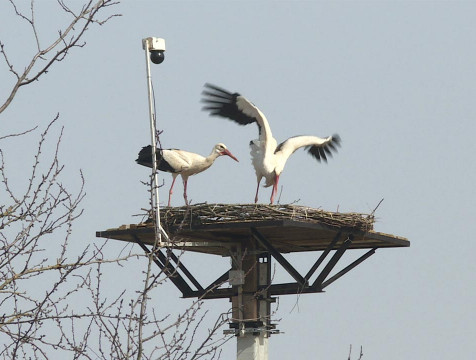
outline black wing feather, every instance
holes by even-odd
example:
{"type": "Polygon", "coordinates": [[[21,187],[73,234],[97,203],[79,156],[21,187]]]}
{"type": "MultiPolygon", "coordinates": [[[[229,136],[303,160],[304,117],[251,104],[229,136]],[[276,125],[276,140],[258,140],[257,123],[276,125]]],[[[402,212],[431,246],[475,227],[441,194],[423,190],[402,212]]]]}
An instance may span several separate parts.
{"type": "MultiPolygon", "coordinates": [[[[141,165],[152,168],[152,163],[151,144],[142,148],[138,155],[136,162],[141,165]]],[[[158,148],[156,150],[156,154],[157,166],[158,170],[168,172],[174,173],[175,171],[165,159],[163,159],[162,153],[162,149],[158,148]]]]}
{"type": "Polygon", "coordinates": [[[238,93],[232,93],[226,90],[211,84],[207,83],[203,86],[207,89],[202,92],[203,97],[202,102],[206,104],[202,109],[203,110],[209,111],[212,116],[220,116],[232,120],[241,125],[246,125],[257,121],[255,118],[247,115],[238,109],[236,102],[237,98],[241,95],[238,93]]]}
{"type": "Polygon", "coordinates": [[[327,143],[322,145],[310,146],[308,148],[308,152],[315,158],[319,161],[324,160],[322,161],[327,162],[327,156],[332,157],[333,153],[333,152],[337,152],[337,147],[340,146],[341,140],[339,135],[335,134],[334,134],[331,141],[327,143]]]}

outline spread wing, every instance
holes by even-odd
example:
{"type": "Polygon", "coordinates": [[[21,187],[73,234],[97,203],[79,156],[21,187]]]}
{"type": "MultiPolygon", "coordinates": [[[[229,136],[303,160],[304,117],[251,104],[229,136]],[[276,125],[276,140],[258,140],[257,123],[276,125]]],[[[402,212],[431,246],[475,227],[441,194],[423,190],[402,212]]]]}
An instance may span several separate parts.
{"type": "Polygon", "coordinates": [[[339,135],[335,134],[326,138],[322,138],[314,136],[298,136],[292,137],[283,142],[276,148],[275,154],[283,159],[284,163],[290,155],[300,148],[305,147],[311,155],[319,161],[323,160],[323,161],[327,162],[327,157],[332,157],[333,152],[337,152],[337,147],[340,146],[341,140],[339,135]]]}
{"type": "Polygon", "coordinates": [[[265,115],[250,101],[238,93],[232,93],[226,90],[211,84],[205,84],[205,89],[202,93],[203,96],[202,101],[206,104],[202,109],[210,112],[211,116],[220,116],[232,120],[240,125],[246,125],[252,123],[256,123],[259,130],[259,140],[266,143],[270,139],[272,138],[272,133],[265,115]]]}

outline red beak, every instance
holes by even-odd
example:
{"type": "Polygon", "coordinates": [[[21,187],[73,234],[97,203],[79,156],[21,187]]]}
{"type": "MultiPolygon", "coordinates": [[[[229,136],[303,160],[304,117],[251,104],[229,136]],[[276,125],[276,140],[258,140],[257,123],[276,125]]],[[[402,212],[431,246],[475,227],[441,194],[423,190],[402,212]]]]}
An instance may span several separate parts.
{"type": "Polygon", "coordinates": [[[223,155],[227,155],[236,161],[239,162],[239,161],[231,152],[226,149],[219,154],[223,155]]]}

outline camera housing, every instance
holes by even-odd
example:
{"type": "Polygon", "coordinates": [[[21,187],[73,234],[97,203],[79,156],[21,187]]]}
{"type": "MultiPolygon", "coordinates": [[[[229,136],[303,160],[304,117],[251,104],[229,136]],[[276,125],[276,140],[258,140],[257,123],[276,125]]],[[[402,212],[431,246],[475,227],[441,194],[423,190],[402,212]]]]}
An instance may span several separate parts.
{"type": "Polygon", "coordinates": [[[164,52],[165,51],[159,50],[151,50],[150,53],[150,57],[151,61],[155,64],[159,64],[163,62],[165,57],[164,52]]]}
{"type": "Polygon", "coordinates": [[[164,53],[166,49],[165,44],[165,40],[161,38],[152,37],[148,37],[150,38],[143,39],[143,49],[147,49],[149,51],[150,55],[150,60],[155,64],[159,64],[163,62],[165,57],[164,53]]]}

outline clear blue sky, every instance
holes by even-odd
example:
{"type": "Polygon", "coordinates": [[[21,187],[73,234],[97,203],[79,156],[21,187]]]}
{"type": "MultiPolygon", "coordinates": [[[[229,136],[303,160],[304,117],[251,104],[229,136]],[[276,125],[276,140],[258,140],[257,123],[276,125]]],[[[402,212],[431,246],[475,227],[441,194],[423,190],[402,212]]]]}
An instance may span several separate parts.
{"type": "MultiPolygon", "coordinates": [[[[223,141],[241,162],[221,157],[210,170],[189,180],[189,198],[195,203],[252,203],[256,182],[249,158],[248,141],[256,137],[256,126],[240,127],[223,119],[210,117],[201,111],[200,96],[205,81],[245,95],[265,113],[279,142],[293,135],[308,134],[324,136],[339,132],[343,146],[327,165],[319,164],[303,151],[296,152],[289,161],[280,181],[283,187],[281,202],[332,210],[370,213],[381,199],[385,199],[377,212],[376,230],[407,237],[412,243],[411,248],[381,250],[346,276],[330,286],[325,294],[282,297],[276,317],[281,319],[277,327],[286,333],[270,339],[270,359],[346,359],[349,345],[363,346],[364,359],[474,359],[476,289],[474,285],[476,243],[470,231],[475,218],[475,127],[476,2],[417,1],[317,2],[124,1],[116,10],[124,15],[88,32],[86,48],[79,49],[38,83],[22,90],[0,120],[0,133],[20,131],[37,123],[46,124],[59,110],[65,130],[61,160],[67,164],[65,182],[77,185],[77,169],[82,168],[87,182],[84,216],[77,223],[72,240],[79,245],[103,241],[95,238],[95,231],[138,221],[131,216],[147,206],[147,194],[139,181],[146,178],[148,170],[134,163],[138,150],[149,142],[145,64],[140,40],[151,35],[166,38],[166,61],[152,69],[163,145],[208,154],[215,143],[223,141]]],[[[164,286],[160,297],[161,310],[188,304],[172,286],[164,286]]],[[[18,60],[28,51],[26,35],[15,32],[7,36],[18,60]]],[[[201,277],[212,280],[222,273],[203,269],[200,257],[190,257],[190,265],[201,277]]],[[[310,254],[290,258],[303,273],[319,254],[310,254]]],[[[52,1],[38,5],[38,18],[48,19],[56,3],[52,1]]],[[[206,304],[217,314],[228,309],[228,301],[213,301],[206,304]]],[[[181,182],[177,182],[172,205],[183,205],[181,182]]],[[[142,269],[130,267],[124,281],[138,280],[142,269]]],[[[235,341],[225,344],[223,359],[234,358],[235,341]]],[[[18,24],[10,16],[0,22],[1,33],[18,24]]],[[[161,196],[164,203],[172,176],[165,174],[161,196]]],[[[271,189],[261,189],[260,201],[267,202],[271,189]]],[[[10,80],[4,67],[0,67],[1,84],[10,80]]],[[[56,25],[49,19],[43,31],[56,31],[56,25]]],[[[123,244],[110,244],[111,254],[121,251],[123,244]]],[[[226,259],[216,258],[216,262],[226,269],[226,259]]],[[[18,162],[23,160],[21,148],[18,162]]]]}

